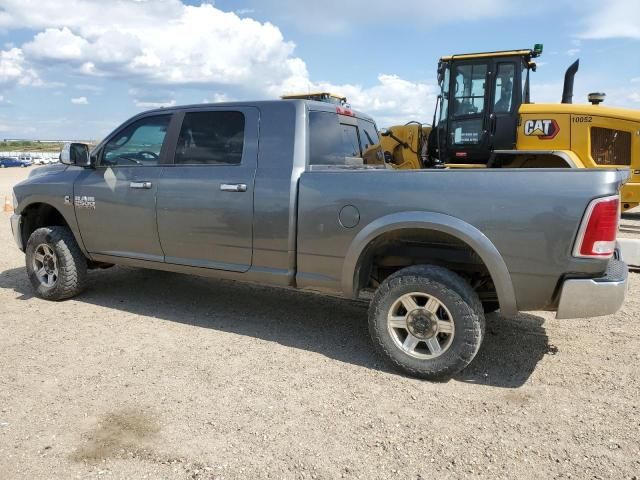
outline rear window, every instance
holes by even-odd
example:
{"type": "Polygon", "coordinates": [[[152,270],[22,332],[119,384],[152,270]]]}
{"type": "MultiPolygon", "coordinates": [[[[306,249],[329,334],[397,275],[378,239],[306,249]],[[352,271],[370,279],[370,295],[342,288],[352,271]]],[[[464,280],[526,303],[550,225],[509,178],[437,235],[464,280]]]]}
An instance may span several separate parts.
{"type": "Polygon", "coordinates": [[[363,120],[359,121],[357,125],[342,123],[340,115],[329,112],[310,112],[309,117],[310,145],[310,165],[339,166],[359,166],[378,163],[382,156],[377,154],[379,149],[381,153],[378,135],[374,124],[363,120]]]}

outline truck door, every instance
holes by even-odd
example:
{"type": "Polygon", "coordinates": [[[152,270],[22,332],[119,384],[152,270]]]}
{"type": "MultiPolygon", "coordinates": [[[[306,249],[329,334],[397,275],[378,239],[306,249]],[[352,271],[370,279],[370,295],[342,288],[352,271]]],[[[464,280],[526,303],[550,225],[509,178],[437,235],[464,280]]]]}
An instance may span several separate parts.
{"type": "Polygon", "coordinates": [[[184,265],[242,272],[248,271],[252,263],[253,231],[253,204],[254,182],[257,167],[259,110],[253,107],[205,107],[180,112],[180,128],[171,148],[172,162],[166,168],[158,189],[157,218],[159,235],[166,262],[184,265]]]}
{"type": "Polygon", "coordinates": [[[490,150],[512,149],[515,147],[519,106],[522,102],[521,71],[522,60],[518,57],[514,59],[495,60],[492,69],[492,79],[491,98],[489,110],[489,144],[490,150]]]}
{"type": "Polygon", "coordinates": [[[167,155],[165,138],[172,122],[172,114],[146,116],[127,123],[107,140],[97,153],[95,169],[85,169],[74,184],[74,201],[76,216],[85,248],[91,253],[159,261],[164,261],[156,226],[156,192],[167,155]]]}

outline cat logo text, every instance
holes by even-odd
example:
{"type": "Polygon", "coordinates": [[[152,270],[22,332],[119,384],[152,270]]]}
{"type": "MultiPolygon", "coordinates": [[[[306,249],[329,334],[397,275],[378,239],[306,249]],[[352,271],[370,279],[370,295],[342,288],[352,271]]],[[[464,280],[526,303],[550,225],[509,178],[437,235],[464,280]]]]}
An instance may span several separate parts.
{"type": "Polygon", "coordinates": [[[552,119],[538,119],[534,120],[526,120],[524,124],[524,134],[527,136],[536,136],[542,140],[549,140],[555,138],[558,133],[559,133],[560,129],[556,121],[552,119]]]}

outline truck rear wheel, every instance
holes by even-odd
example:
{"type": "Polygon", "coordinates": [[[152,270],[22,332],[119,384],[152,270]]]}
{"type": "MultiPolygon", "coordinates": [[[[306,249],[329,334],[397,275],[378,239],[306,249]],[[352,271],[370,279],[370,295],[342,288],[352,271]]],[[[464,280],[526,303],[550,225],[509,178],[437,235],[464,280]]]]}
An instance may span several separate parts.
{"type": "Polygon", "coordinates": [[[386,279],[377,290],[369,309],[369,329],[376,348],[395,366],[413,376],[431,380],[448,378],[464,369],[475,357],[480,347],[484,334],[485,321],[482,305],[473,289],[458,275],[442,267],[424,265],[408,267],[397,272],[386,279]]]}
{"type": "Polygon", "coordinates": [[[68,228],[59,226],[38,228],[31,234],[26,247],[26,268],[29,279],[37,295],[42,298],[50,300],[61,300],[73,297],[79,293],[85,288],[87,271],[87,261],[76,242],[74,236],[68,228]]]}

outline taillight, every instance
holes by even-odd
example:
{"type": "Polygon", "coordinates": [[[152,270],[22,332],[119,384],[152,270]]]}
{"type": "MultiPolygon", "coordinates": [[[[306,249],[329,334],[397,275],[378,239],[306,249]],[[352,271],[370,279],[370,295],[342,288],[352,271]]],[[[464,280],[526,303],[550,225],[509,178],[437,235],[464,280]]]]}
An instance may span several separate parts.
{"type": "Polygon", "coordinates": [[[600,198],[593,200],[589,205],[581,224],[573,254],[577,257],[596,258],[606,258],[611,257],[614,252],[620,214],[620,204],[619,195],[600,198]]]}

